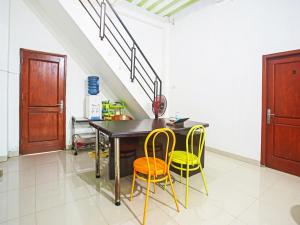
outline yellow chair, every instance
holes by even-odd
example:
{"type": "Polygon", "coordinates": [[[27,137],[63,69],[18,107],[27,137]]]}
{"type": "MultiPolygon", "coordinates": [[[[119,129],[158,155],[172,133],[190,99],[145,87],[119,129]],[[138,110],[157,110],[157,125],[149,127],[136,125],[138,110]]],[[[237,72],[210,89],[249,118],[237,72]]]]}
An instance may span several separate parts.
{"type": "Polygon", "coordinates": [[[135,179],[138,178],[142,180],[147,181],[147,187],[145,203],[144,208],[144,212],[143,225],[145,225],[146,221],[148,202],[150,183],[151,181],[154,185],[154,193],[156,190],[156,183],[165,181],[170,180],[171,188],[177,211],[179,212],[178,202],[177,201],[175,191],[172,183],[169,169],[175,145],[176,140],[174,132],[168,128],[160,128],[162,129],[157,129],[148,134],[145,141],[144,146],[145,157],[142,157],[135,160],[133,165],[134,169],[132,184],[132,189],[130,198],[131,202],[132,200],[135,184],[135,179]],[[164,159],[157,158],[155,154],[156,142],[155,144],[156,138],[161,134],[166,137],[166,144],[165,155],[164,159]],[[153,156],[149,158],[148,153],[152,150],[153,156]],[[148,140],[152,138],[152,146],[148,144],[148,140]],[[149,145],[152,149],[148,149],[149,145]],[[169,152],[169,146],[171,147],[169,152]]]}
{"type": "MultiPolygon", "coordinates": [[[[201,157],[204,145],[206,134],[205,128],[201,125],[197,125],[193,127],[189,130],[189,131],[186,138],[186,147],[185,151],[175,150],[173,154],[171,165],[173,167],[179,170],[180,170],[180,183],[182,179],[182,175],[183,171],[186,171],[186,189],[185,204],[185,208],[187,208],[188,204],[188,200],[189,178],[189,172],[192,171],[200,170],[200,171],[207,195],[208,195],[208,190],[203,170],[201,162],[201,157]],[[194,152],[194,138],[195,134],[199,135],[198,152],[194,152]]],[[[166,181],[165,183],[165,188],[166,186],[166,181]]]]}

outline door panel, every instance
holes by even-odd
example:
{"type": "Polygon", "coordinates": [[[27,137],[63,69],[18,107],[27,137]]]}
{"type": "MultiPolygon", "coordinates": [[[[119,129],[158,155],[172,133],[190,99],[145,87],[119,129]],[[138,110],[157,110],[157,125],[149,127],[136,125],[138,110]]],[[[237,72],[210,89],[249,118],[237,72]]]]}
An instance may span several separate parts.
{"type": "Polygon", "coordinates": [[[300,84],[300,62],[298,61],[282,63],[277,64],[275,60],[274,69],[274,97],[275,109],[276,115],[280,116],[293,117],[300,118],[300,94],[299,90],[300,84]]]}
{"type": "Polygon", "coordinates": [[[274,136],[276,137],[274,141],[274,156],[280,158],[289,160],[297,162],[300,162],[300,126],[295,126],[280,124],[276,124],[274,133],[275,132],[274,136]]]}
{"type": "Polygon", "coordinates": [[[29,114],[29,123],[28,121],[29,127],[29,142],[33,142],[50,141],[58,140],[59,121],[59,117],[58,112],[57,112],[34,113],[34,112],[29,114]]]}
{"type": "Polygon", "coordinates": [[[264,98],[263,96],[262,139],[262,163],[269,167],[300,176],[300,51],[294,51],[290,52],[274,54],[264,57],[264,63],[263,92],[264,98]],[[269,109],[270,120],[266,119],[268,110],[269,109]]]}
{"type": "Polygon", "coordinates": [[[51,62],[41,61],[33,59],[34,60],[29,60],[29,70],[30,68],[29,75],[30,75],[29,80],[29,106],[51,106],[55,107],[58,101],[58,96],[59,92],[58,90],[60,81],[58,76],[59,76],[58,70],[59,64],[55,62],[51,62]],[[46,99],[45,96],[49,96],[46,99]]]}
{"type": "Polygon", "coordinates": [[[61,101],[65,106],[65,83],[66,77],[65,72],[66,60],[66,56],[48,53],[26,50],[21,49],[21,84],[20,107],[20,148],[22,154],[26,154],[37,153],[54,150],[64,149],[65,145],[65,107],[60,107],[61,101]]]}

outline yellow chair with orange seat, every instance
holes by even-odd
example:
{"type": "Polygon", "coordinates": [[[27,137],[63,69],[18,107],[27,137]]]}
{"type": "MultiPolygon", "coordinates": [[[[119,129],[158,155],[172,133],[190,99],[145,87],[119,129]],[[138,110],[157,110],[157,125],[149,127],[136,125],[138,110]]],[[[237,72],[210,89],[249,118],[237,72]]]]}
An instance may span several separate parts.
{"type": "Polygon", "coordinates": [[[135,179],[137,178],[142,180],[147,181],[147,188],[144,209],[143,225],[145,225],[146,221],[148,202],[150,186],[150,182],[154,184],[154,193],[155,191],[157,182],[165,182],[170,181],[171,188],[177,211],[179,212],[179,208],[174,188],[171,179],[170,170],[169,170],[172,159],[173,153],[175,147],[176,139],[174,132],[168,128],[161,128],[152,131],[146,138],[144,145],[144,149],[145,157],[142,157],[135,160],[133,165],[134,169],[132,184],[132,189],[130,198],[131,202],[132,200],[135,184],[135,179]],[[155,142],[159,135],[164,135],[166,138],[165,153],[165,157],[162,159],[156,157],[155,150],[155,142]],[[148,156],[149,151],[148,147],[149,147],[148,143],[151,138],[152,140],[152,153],[152,157],[148,156]],[[169,151],[170,145],[171,147],[169,151]]]}

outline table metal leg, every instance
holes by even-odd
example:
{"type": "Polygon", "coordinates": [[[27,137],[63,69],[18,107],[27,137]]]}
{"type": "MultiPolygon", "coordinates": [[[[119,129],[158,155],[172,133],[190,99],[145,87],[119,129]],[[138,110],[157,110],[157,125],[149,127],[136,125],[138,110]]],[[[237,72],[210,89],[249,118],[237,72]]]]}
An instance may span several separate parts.
{"type": "Polygon", "coordinates": [[[120,139],[118,138],[114,138],[114,148],[115,166],[115,205],[119,206],[121,204],[120,199],[120,139]]]}
{"type": "Polygon", "coordinates": [[[96,150],[95,154],[96,152],[95,156],[96,158],[95,163],[96,169],[95,167],[96,171],[96,178],[100,178],[100,156],[99,141],[99,132],[100,131],[96,130],[96,141],[95,146],[96,150]]]}

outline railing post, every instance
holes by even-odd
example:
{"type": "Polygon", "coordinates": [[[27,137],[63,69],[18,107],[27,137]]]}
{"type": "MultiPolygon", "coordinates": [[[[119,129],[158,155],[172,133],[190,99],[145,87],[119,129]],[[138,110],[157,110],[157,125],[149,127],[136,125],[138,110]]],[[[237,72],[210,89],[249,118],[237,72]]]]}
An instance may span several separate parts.
{"type": "MultiPolygon", "coordinates": [[[[154,96],[153,103],[156,104],[157,104],[157,100],[159,99],[157,99],[158,93],[158,83],[157,78],[154,82],[154,96]]],[[[155,119],[158,119],[158,109],[155,107],[158,107],[158,105],[153,106],[156,108],[154,112],[155,116],[155,119]]]]}
{"type": "MultiPolygon", "coordinates": [[[[111,4],[109,0],[87,0],[89,7],[86,6],[83,2],[83,0],[78,0],[96,25],[99,30],[99,36],[101,40],[106,39],[121,59],[126,66],[130,72],[130,78],[131,82],[136,81],[141,87],[146,94],[154,105],[156,99],[156,103],[160,104],[162,92],[162,81],[158,76],[150,63],[140,48],[127,28],[111,4]],[[128,35],[133,44],[131,48],[127,41],[118,29],[118,28],[110,18],[110,12],[112,12],[126,32],[126,35],[128,35]],[[124,50],[124,49],[118,40],[112,32],[111,25],[121,37],[125,43],[128,49],[124,50]],[[136,54],[143,59],[150,70],[155,76],[154,80],[148,73],[148,72],[141,63],[141,61],[136,56],[136,54]],[[110,39],[112,37],[119,46],[121,50],[123,50],[124,54],[120,54],[118,50],[110,39]],[[140,67],[143,70],[149,79],[148,82],[144,77],[140,70],[139,71],[140,67]],[[140,76],[148,88],[145,89],[143,84],[139,80],[140,76]],[[92,1],[97,1],[97,7],[95,7],[92,1]],[[89,9],[87,9],[91,7],[94,13],[91,13],[89,9]],[[127,54],[129,49],[131,51],[131,55],[127,54]],[[107,25],[106,18],[110,21],[107,25]],[[97,14],[97,18],[94,18],[94,14],[97,14]],[[107,12],[106,10],[107,5],[109,9],[107,12]],[[108,29],[108,36],[105,34],[108,29]],[[129,66],[128,60],[130,61],[131,65],[129,66]],[[134,76],[137,71],[138,76],[134,76]],[[136,63],[140,64],[137,68],[136,63]],[[151,81],[151,84],[149,84],[149,80],[151,81]],[[152,100],[152,94],[154,95],[152,100]]],[[[157,111],[155,117],[159,117],[157,111]]]]}
{"type": "Polygon", "coordinates": [[[100,39],[103,40],[105,36],[105,20],[106,8],[106,4],[104,0],[103,0],[101,4],[100,20],[100,39]]]}
{"type": "Polygon", "coordinates": [[[134,43],[133,46],[131,50],[131,67],[130,76],[131,82],[133,82],[135,78],[135,66],[136,52],[136,48],[134,43]]]}
{"type": "Polygon", "coordinates": [[[154,97],[153,101],[155,101],[157,96],[158,96],[158,83],[157,78],[154,82],[154,97]]]}
{"type": "Polygon", "coordinates": [[[159,95],[162,96],[162,83],[160,79],[159,86],[159,95]]]}

